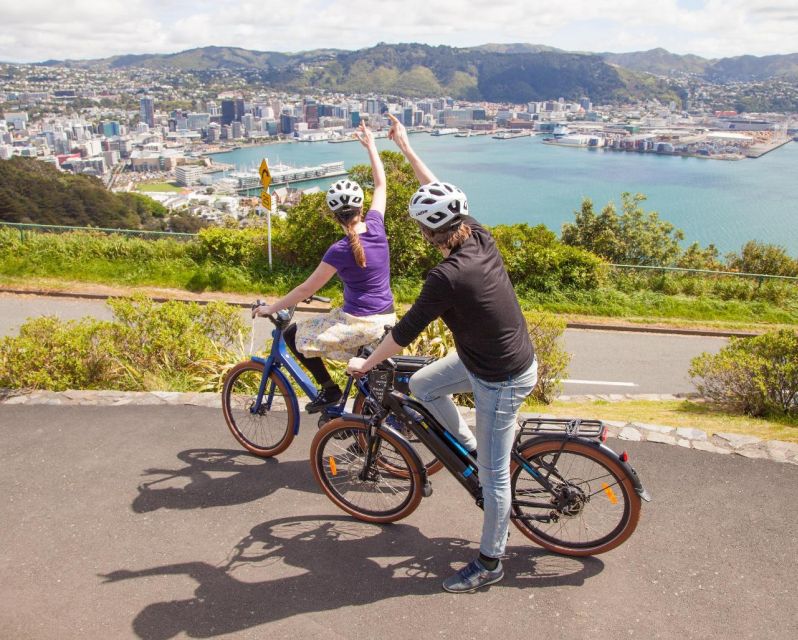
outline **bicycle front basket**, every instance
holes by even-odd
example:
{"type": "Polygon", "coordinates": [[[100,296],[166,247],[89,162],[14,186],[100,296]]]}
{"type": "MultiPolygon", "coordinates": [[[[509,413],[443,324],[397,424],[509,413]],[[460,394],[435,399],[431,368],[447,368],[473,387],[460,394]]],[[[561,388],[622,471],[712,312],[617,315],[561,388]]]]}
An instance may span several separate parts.
{"type": "Polygon", "coordinates": [[[374,368],[368,374],[368,384],[371,395],[379,402],[382,403],[386,393],[392,389],[393,370],[374,368]]]}

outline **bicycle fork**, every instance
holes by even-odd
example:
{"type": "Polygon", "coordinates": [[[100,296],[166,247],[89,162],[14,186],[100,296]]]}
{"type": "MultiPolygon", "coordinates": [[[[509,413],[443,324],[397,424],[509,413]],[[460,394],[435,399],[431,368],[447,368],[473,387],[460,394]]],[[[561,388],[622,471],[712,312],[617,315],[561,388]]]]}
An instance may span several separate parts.
{"type": "Polygon", "coordinates": [[[383,422],[388,413],[383,411],[368,418],[368,429],[366,457],[363,469],[359,472],[359,480],[364,481],[375,480],[379,472],[378,468],[382,441],[381,432],[387,432],[394,438],[403,443],[413,462],[413,465],[421,477],[422,496],[429,497],[432,493],[432,488],[429,481],[426,468],[415,450],[403,435],[390,426],[383,422]]]}

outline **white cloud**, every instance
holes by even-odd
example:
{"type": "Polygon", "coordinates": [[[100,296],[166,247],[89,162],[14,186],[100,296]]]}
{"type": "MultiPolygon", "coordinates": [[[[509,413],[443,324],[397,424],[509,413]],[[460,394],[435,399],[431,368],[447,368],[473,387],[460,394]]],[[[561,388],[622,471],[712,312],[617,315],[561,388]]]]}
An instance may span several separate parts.
{"type": "Polygon", "coordinates": [[[749,54],[759,55],[794,52],[798,47],[798,7],[793,0],[659,0],[655,3],[642,3],[637,0],[581,0],[543,5],[515,0],[493,0],[490,4],[475,0],[411,0],[375,3],[371,0],[293,0],[284,3],[223,0],[107,0],[99,4],[94,0],[27,0],[3,6],[0,28],[0,60],[37,61],[52,58],[93,58],[128,53],[166,53],[206,45],[235,46],[266,51],[299,51],[322,47],[355,49],[381,42],[416,42],[468,46],[492,42],[530,42],[572,50],[627,51],[663,47],[675,53],[693,53],[707,57],[749,54]]]}

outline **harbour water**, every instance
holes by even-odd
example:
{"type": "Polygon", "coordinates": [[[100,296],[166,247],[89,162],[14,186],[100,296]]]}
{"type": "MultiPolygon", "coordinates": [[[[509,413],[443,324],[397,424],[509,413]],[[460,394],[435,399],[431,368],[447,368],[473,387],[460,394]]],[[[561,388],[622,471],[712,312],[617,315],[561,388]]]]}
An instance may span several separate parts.
{"type": "MultiPolygon", "coordinates": [[[[622,191],[643,193],[649,198],[643,205],[685,232],[685,245],[696,241],[703,245],[714,243],[722,253],[739,250],[746,241],[754,240],[781,245],[793,256],[798,257],[798,143],[792,142],[756,160],[724,161],[543,145],[540,136],[495,140],[487,136],[463,137],[417,134],[410,137],[414,147],[439,179],[454,183],[466,190],[473,215],[487,224],[513,223],[544,224],[558,233],[563,223],[572,221],[584,196],[592,199],[597,212],[610,200],[619,204],[622,191]]],[[[330,144],[322,142],[303,144],[290,143],[243,148],[213,157],[242,169],[257,167],[263,157],[297,166],[344,160],[345,166],[368,162],[365,150],[358,144],[330,144]]],[[[389,140],[377,140],[378,149],[397,150],[389,140]]],[[[323,189],[331,180],[318,182],[323,189]]]]}

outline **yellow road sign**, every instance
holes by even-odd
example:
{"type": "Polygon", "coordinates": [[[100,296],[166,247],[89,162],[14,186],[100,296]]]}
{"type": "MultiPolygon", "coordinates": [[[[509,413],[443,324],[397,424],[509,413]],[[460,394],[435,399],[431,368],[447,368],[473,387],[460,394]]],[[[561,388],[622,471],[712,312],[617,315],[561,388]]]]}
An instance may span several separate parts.
{"type": "Polygon", "coordinates": [[[271,182],[271,175],[266,159],[263,159],[261,163],[259,168],[260,178],[262,184],[264,188],[268,187],[271,182]]]}
{"type": "Polygon", "coordinates": [[[271,195],[264,189],[261,194],[261,204],[265,209],[271,210],[272,206],[272,202],[271,195]]]}

